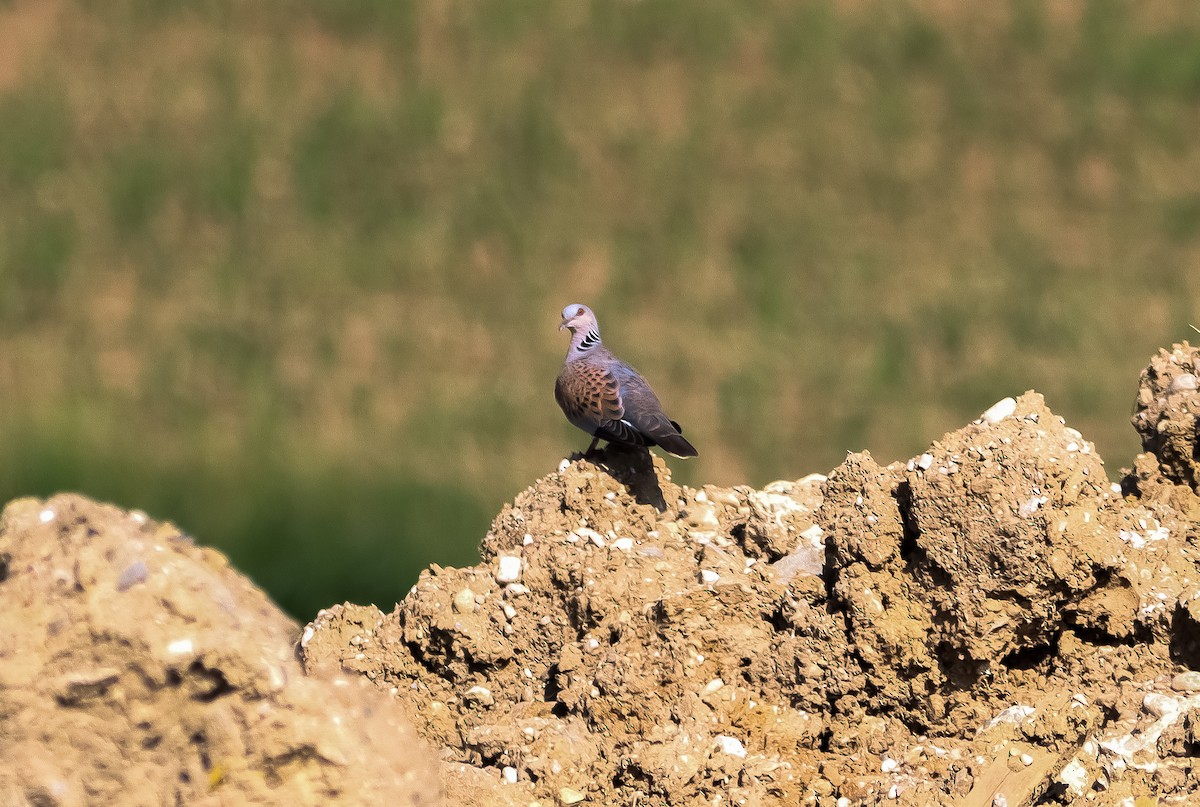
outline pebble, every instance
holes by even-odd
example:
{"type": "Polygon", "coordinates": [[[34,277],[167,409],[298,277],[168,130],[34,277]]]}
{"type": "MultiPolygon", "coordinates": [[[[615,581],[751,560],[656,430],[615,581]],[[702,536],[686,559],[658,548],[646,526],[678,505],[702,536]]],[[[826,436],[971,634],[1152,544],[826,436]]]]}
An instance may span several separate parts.
{"type": "Polygon", "coordinates": [[[724,687],[724,681],[720,678],[714,678],[707,683],[701,692],[702,695],[706,695],[714,693],[724,687]]]}
{"type": "Polygon", "coordinates": [[[1027,767],[1031,765],[1034,760],[1033,756],[1027,753],[1020,754],[1020,759],[1021,763],[1027,767]]]}
{"type": "Polygon", "coordinates": [[[1002,723],[1018,724],[1029,718],[1036,712],[1036,708],[1021,704],[1017,704],[1002,711],[981,727],[977,733],[982,733],[1002,723]]]}
{"type": "Polygon", "coordinates": [[[502,555],[498,557],[497,570],[495,574],[495,578],[498,583],[503,584],[515,583],[519,580],[521,573],[522,565],[522,561],[519,556],[507,555],[502,555]]]}
{"type": "Polygon", "coordinates": [[[1187,390],[1197,390],[1200,386],[1200,382],[1194,374],[1188,373],[1180,375],[1173,379],[1168,388],[1168,392],[1175,392],[1187,390]]]}
{"type": "Polygon", "coordinates": [[[140,583],[144,582],[148,577],[148,569],[145,563],[141,561],[136,561],[124,569],[121,573],[117,581],[117,591],[123,592],[140,583]]]}
{"type": "Polygon", "coordinates": [[[515,767],[509,766],[505,766],[502,770],[502,779],[508,784],[516,784],[518,777],[518,773],[515,767]]]}
{"type": "Polygon", "coordinates": [[[995,424],[1012,415],[1016,409],[1016,400],[1011,397],[1007,397],[994,404],[980,416],[982,420],[989,423],[995,424]]]}
{"type": "Polygon", "coordinates": [[[582,802],[586,797],[584,793],[569,787],[564,787],[560,789],[558,796],[560,803],[564,805],[572,805],[582,802]]]}
{"type": "Polygon", "coordinates": [[[691,508],[688,512],[685,520],[688,525],[693,527],[711,529],[709,530],[719,529],[719,522],[714,509],[710,504],[697,507],[691,508]]]}
{"type": "Polygon", "coordinates": [[[490,706],[494,704],[494,697],[490,689],[477,685],[471,687],[463,693],[463,698],[465,701],[476,702],[486,706],[490,706]]]}
{"type": "Polygon", "coordinates": [[[452,603],[452,607],[455,612],[462,613],[466,613],[473,612],[476,605],[474,592],[469,588],[464,588],[457,593],[454,598],[452,603]]]}
{"type": "Polygon", "coordinates": [[[1172,679],[1171,688],[1180,692],[1195,692],[1200,691],[1200,672],[1194,671],[1187,671],[1177,675],[1172,679]]]}
{"type": "Polygon", "coordinates": [[[717,735],[714,740],[718,750],[722,753],[740,758],[745,758],[747,753],[745,748],[742,742],[736,738],[726,735],[717,735]]]}
{"type": "Polygon", "coordinates": [[[881,764],[881,771],[884,773],[889,773],[895,770],[899,767],[899,763],[895,759],[889,758],[885,758],[881,764]]]}
{"type": "Polygon", "coordinates": [[[1143,710],[1159,718],[1169,715],[1175,716],[1180,710],[1181,699],[1155,692],[1149,692],[1143,698],[1143,710]]]}
{"type": "Polygon", "coordinates": [[[931,454],[924,453],[916,460],[916,466],[923,470],[928,470],[933,465],[934,459],[931,454]]]}
{"type": "Polygon", "coordinates": [[[1074,797],[1081,796],[1091,781],[1086,768],[1078,759],[1072,759],[1058,774],[1057,781],[1066,786],[1069,794],[1074,797]]]}
{"type": "Polygon", "coordinates": [[[616,549],[623,551],[628,551],[632,549],[634,542],[632,538],[626,537],[622,537],[615,540],[612,545],[616,549]]]}
{"type": "Polygon", "coordinates": [[[712,585],[716,583],[720,580],[720,575],[714,571],[705,569],[706,570],[701,570],[699,575],[702,583],[706,585],[712,585]]]}

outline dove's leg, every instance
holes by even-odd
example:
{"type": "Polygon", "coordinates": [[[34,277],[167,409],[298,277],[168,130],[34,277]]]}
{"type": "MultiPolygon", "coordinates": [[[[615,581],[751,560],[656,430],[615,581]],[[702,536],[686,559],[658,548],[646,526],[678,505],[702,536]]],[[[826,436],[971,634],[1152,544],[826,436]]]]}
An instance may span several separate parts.
{"type": "Polygon", "coordinates": [[[594,453],[598,442],[600,438],[598,437],[594,437],[591,443],[583,455],[584,458],[590,458],[594,453]]]}

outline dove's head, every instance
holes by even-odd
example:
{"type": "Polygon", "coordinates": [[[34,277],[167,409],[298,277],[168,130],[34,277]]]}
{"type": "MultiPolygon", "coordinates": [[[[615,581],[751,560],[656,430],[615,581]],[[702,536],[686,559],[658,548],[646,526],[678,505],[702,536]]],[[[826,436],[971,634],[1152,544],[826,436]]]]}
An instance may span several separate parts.
{"type": "Polygon", "coordinates": [[[572,304],[565,307],[562,312],[562,322],[559,330],[568,330],[573,334],[587,334],[593,332],[598,333],[598,325],[594,314],[586,305],[578,304],[572,304]]]}

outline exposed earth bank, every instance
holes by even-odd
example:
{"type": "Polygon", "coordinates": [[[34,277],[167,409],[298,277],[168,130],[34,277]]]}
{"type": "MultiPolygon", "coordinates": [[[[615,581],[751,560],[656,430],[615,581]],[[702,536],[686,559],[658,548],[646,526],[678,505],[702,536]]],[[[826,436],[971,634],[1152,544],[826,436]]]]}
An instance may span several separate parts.
{"type": "Polygon", "coordinates": [[[676,486],[662,460],[615,449],[566,462],[504,507],[481,544],[482,563],[467,569],[431,567],[392,613],[350,603],[326,609],[302,632],[210,550],[198,549],[169,526],[72,497],[12,503],[0,525],[0,804],[190,804],[769,805],[1200,804],[1200,497],[1198,351],[1185,343],[1155,357],[1141,378],[1134,423],[1148,452],[1111,478],[1090,443],[1031,393],[1004,400],[909,461],[883,465],[861,452],[830,472],[756,489],[676,486]]]}

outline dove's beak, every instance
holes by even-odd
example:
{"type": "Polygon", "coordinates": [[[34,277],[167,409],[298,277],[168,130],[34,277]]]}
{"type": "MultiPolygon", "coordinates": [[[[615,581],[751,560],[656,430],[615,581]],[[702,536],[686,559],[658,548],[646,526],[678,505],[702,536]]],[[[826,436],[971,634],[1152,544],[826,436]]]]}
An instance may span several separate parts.
{"type": "Polygon", "coordinates": [[[568,326],[566,321],[563,321],[560,325],[559,330],[561,331],[567,329],[568,326]]]}

